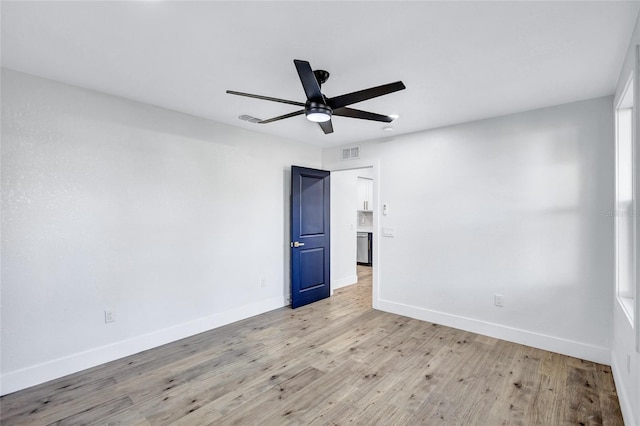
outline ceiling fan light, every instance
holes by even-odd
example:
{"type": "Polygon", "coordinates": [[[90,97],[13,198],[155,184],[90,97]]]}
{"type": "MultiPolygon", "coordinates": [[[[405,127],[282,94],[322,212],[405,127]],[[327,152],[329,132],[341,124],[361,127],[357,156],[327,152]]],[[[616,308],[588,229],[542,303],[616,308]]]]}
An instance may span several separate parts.
{"type": "Polygon", "coordinates": [[[323,104],[312,102],[311,101],[305,111],[306,118],[310,121],[318,123],[321,122],[328,122],[331,118],[332,112],[331,108],[323,104]]]}
{"type": "Polygon", "coordinates": [[[330,120],[331,116],[328,114],[324,112],[311,112],[313,113],[308,113],[307,112],[306,117],[309,121],[316,122],[325,122],[330,120]]]}

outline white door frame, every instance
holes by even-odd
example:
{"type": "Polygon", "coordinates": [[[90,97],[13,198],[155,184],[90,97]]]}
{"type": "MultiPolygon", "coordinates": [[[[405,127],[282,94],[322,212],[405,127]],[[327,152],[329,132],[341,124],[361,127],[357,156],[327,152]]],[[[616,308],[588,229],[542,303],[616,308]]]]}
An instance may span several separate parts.
{"type": "Polygon", "coordinates": [[[371,168],[373,176],[373,204],[375,213],[373,216],[373,227],[374,231],[373,246],[373,262],[372,297],[372,306],[375,310],[379,308],[379,300],[380,264],[382,257],[380,254],[380,245],[381,227],[380,214],[382,213],[379,193],[380,189],[380,160],[349,160],[329,168],[324,169],[333,172],[345,171],[358,169],[371,168]]]}

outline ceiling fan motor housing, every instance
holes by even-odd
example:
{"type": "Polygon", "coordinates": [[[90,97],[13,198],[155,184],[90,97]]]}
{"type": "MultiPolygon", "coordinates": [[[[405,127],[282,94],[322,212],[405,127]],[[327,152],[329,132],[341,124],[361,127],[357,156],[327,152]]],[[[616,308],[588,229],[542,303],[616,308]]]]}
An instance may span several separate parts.
{"type": "Polygon", "coordinates": [[[325,83],[328,79],[330,75],[329,71],[323,70],[314,70],[313,73],[320,86],[325,83]]]}

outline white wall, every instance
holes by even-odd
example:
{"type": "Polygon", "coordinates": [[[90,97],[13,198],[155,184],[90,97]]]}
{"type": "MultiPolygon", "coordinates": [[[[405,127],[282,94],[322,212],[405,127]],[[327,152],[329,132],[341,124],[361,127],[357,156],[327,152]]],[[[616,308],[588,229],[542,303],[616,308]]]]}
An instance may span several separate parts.
{"type": "MultiPolygon", "coordinates": [[[[626,424],[631,425],[640,424],[640,354],[636,349],[636,341],[639,337],[638,331],[634,329],[623,311],[613,290],[612,289],[613,307],[613,339],[611,349],[611,363],[617,391],[626,424]]],[[[619,78],[616,90],[614,106],[618,104],[626,83],[634,68],[635,54],[635,46],[640,44],[640,19],[636,24],[619,78]]],[[[640,199],[640,158],[639,145],[640,133],[637,126],[640,121],[640,97],[636,96],[634,101],[636,120],[636,132],[635,143],[636,148],[635,159],[636,181],[635,189],[636,211],[637,215],[637,206],[640,199]]],[[[640,265],[637,265],[636,282],[636,298],[640,298],[640,265]]],[[[636,241],[640,241],[640,227],[636,226],[636,241]]],[[[635,316],[640,316],[640,309],[636,309],[635,316]]],[[[637,299],[636,306],[640,306],[637,299]]],[[[639,93],[637,87],[635,93],[639,93]]],[[[615,276],[611,276],[613,281],[615,276]]]]}
{"type": "Polygon", "coordinates": [[[8,70],[2,70],[2,366],[3,394],[285,305],[289,290],[288,205],[290,164],[320,167],[320,148],[270,137],[166,110],[49,81],[8,70]],[[104,308],[115,310],[116,323],[104,324],[104,308]],[[260,285],[264,276],[266,287],[260,285]]]}
{"type": "Polygon", "coordinates": [[[333,290],[352,284],[357,283],[357,269],[356,260],[357,249],[356,244],[358,195],[357,184],[358,170],[347,170],[331,172],[331,285],[333,290]]]}
{"type": "MultiPolygon", "coordinates": [[[[380,217],[377,227],[393,228],[396,237],[378,237],[378,293],[374,292],[374,305],[385,310],[608,364],[612,321],[613,219],[606,214],[613,204],[614,192],[612,97],[607,97],[361,144],[362,161],[378,162],[379,205],[388,204],[389,215],[380,217]],[[495,293],[504,295],[505,307],[494,307],[495,293]]],[[[323,150],[323,168],[340,168],[340,147],[323,150]]]]}

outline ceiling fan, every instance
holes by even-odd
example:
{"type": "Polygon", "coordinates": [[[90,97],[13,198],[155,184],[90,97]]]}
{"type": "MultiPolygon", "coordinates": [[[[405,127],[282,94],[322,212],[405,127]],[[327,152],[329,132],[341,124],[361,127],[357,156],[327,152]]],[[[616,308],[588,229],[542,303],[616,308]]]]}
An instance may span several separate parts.
{"type": "Polygon", "coordinates": [[[354,92],[330,98],[321,93],[321,85],[326,82],[330,74],[324,70],[312,70],[309,62],[301,60],[293,60],[307,98],[305,103],[229,90],[225,93],[304,107],[304,109],[269,119],[257,121],[258,124],[265,124],[284,119],[304,114],[309,121],[317,122],[325,134],[333,133],[333,126],[331,120],[332,115],[390,123],[395,118],[393,117],[346,107],[352,104],[405,89],[405,85],[400,81],[354,92]]]}

